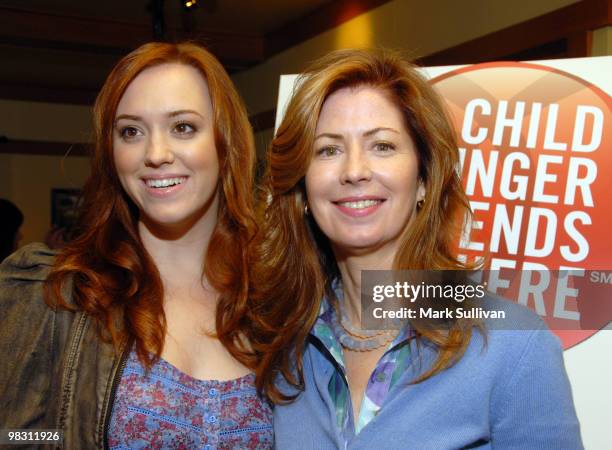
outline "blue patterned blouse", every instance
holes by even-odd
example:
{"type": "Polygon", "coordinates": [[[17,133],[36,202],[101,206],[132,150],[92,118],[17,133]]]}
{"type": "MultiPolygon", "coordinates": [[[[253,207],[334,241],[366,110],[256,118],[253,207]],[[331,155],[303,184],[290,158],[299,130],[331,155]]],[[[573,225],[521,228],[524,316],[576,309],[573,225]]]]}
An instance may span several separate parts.
{"type": "MultiPolygon", "coordinates": [[[[415,334],[407,325],[388,346],[368,381],[355,427],[356,435],[378,413],[387,394],[404,372],[411,361],[409,354],[409,346],[405,345],[415,334]]],[[[345,365],[341,345],[333,330],[333,325],[336,321],[336,312],[326,297],[322,303],[319,316],[312,331],[313,335],[323,343],[335,360],[341,370],[334,373],[328,387],[330,396],[334,402],[336,411],[336,418],[339,428],[349,433],[349,418],[352,410],[345,365]]],[[[337,299],[343,302],[343,293],[341,283],[336,282],[333,287],[337,299]]]]}
{"type": "Polygon", "coordinates": [[[200,380],[190,377],[161,358],[146,374],[133,349],[129,356],[116,393],[108,434],[110,450],[137,449],[268,449],[273,447],[272,412],[270,406],[258,397],[254,383],[254,375],[250,374],[237,379],[226,381],[200,380]]]}

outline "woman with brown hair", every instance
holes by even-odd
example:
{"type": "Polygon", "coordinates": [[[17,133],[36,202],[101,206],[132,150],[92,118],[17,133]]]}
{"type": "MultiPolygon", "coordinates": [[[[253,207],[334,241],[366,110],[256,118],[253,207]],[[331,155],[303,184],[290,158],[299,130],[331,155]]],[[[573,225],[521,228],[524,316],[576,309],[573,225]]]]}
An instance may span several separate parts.
{"type": "MultiPolygon", "coordinates": [[[[361,330],[361,274],[362,270],[470,269],[456,257],[454,242],[470,209],[457,172],[458,152],[454,133],[438,96],[413,66],[391,51],[347,50],[332,53],[311,65],[300,78],[269,152],[269,171],[265,179],[265,216],[259,250],[261,262],[254,267],[254,321],[266,340],[252,343],[262,354],[257,383],[276,403],[274,425],[278,449],[372,448],[401,449],[512,448],[581,448],[581,440],[558,341],[535,315],[517,305],[508,305],[527,331],[493,330],[490,322],[454,316],[440,324],[427,319],[406,321],[398,331],[361,330]]],[[[501,300],[486,298],[483,303],[494,309],[501,300]]]]}
{"type": "Polygon", "coordinates": [[[244,251],[255,232],[252,201],[252,186],[255,155],[251,130],[244,106],[226,72],[211,54],[195,44],[150,43],[123,57],[109,75],[94,106],[95,149],[91,174],[84,189],[80,234],[56,256],[43,245],[27,246],[2,264],[0,279],[0,429],[55,429],[63,431],[63,445],[67,448],[268,448],[272,447],[271,408],[257,396],[251,370],[230,355],[240,354],[251,332],[243,319],[248,293],[248,254],[244,251]]]}

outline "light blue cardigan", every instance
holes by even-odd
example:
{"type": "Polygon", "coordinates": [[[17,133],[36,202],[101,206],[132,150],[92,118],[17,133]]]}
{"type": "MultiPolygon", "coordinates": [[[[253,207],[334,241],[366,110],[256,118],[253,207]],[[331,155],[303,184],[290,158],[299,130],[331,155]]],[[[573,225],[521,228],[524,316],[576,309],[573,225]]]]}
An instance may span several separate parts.
{"type": "MultiPolygon", "coordinates": [[[[544,449],[565,450],[582,449],[579,427],[563,362],[562,351],[559,341],[532,312],[515,304],[510,309],[520,316],[521,330],[488,330],[485,345],[481,333],[475,333],[463,358],[454,366],[416,385],[408,383],[426,370],[435,353],[430,345],[421,345],[421,364],[416,360],[389,393],[378,415],[356,435],[349,430],[350,439],[346,444],[336,423],[334,407],[327,388],[333,371],[338,370],[331,355],[318,339],[311,335],[304,356],[305,390],[294,403],[275,407],[274,422],[276,445],[278,449],[320,450],[337,448],[391,450],[396,449],[435,450],[468,448],[473,449],[544,449]]],[[[410,347],[417,355],[413,340],[410,347]]],[[[284,391],[291,392],[285,385],[284,391]]]]}

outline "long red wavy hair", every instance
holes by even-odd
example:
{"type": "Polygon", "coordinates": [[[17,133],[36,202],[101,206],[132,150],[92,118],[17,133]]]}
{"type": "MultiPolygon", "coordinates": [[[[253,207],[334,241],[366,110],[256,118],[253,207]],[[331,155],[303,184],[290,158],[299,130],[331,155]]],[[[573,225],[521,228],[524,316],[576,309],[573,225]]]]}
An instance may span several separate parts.
{"type": "Polygon", "coordinates": [[[129,338],[133,339],[140,359],[147,367],[160,355],[163,348],[166,324],[163,306],[164,287],[157,268],[142,244],[137,229],[138,210],[122,188],[114,165],[112,138],[117,106],[129,83],[146,68],[167,63],[179,63],[195,67],[206,80],[213,107],[215,140],[220,164],[220,203],[217,223],[208,246],[203,274],[219,294],[216,322],[216,335],[228,349],[239,356],[246,354],[242,349],[243,338],[251,334],[244,319],[248,293],[248,245],[256,231],[253,209],[253,183],[255,154],[252,131],[244,105],[228,75],[213,55],[196,44],[149,43],[142,46],[121,59],[108,76],[96,100],[93,113],[95,146],[92,159],[91,174],[84,187],[79,233],[59,254],[45,285],[46,302],[50,305],[82,310],[94,317],[101,326],[101,337],[112,341],[117,349],[129,338]]]}
{"type": "MultiPolygon", "coordinates": [[[[340,50],[329,54],[314,62],[299,78],[283,119],[268,152],[268,171],[263,183],[261,234],[258,238],[257,263],[253,265],[253,280],[257,280],[251,297],[255,304],[253,320],[264,339],[252,342],[253,348],[260,352],[261,362],[257,370],[259,389],[265,391],[272,400],[281,403],[295,396],[280,391],[276,383],[281,374],[292,387],[303,389],[303,380],[301,359],[307,337],[318,315],[321,300],[326,293],[332,299],[331,282],[339,273],[328,241],[311,217],[305,215],[306,195],[304,181],[313,153],[315,130],[322,106],[328,96],[339,89],[364,85],[384,91],[403,114],[406,126],[416,145],[419,163],[419,176],[426,188],[425,203],[400,237],[401,244],[394,261],[393,269],[462,269],[467,267],[456,258],[455,243],[463,221],[471,212],[457,171],[458,157],[456,137],[440,98],[416,68],[395,52],[380,50],[340,50]]],[[[432,367],[415,382],[421,381],[447,368],[460,358],[469,343],[473,327],[480,325],[469,318],[455,321],[448,331],[422,323],[412,323],[420,341],[424,337],[438,348],[438,357],[432,367]]]]}

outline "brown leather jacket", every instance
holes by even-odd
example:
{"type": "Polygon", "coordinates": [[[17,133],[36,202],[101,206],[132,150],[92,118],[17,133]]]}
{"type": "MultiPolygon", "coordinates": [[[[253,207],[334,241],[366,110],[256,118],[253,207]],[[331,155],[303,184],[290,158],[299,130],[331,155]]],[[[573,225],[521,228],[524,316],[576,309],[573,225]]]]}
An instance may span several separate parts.
{"type": "Polygon", "coordinates": [[[112,408],[112,401],[126,351],[116,352],[113,347],[100,339],[95,322],[84,313],[50,309],[43,300],[43,284],[53,263],[54,253],[42,244],[32,244],[23,248],[5,260],[0,267],[0,429],[61,429],[64,433],[63,449],[101,449],[106,447],[106,430],[112,408]]]}

